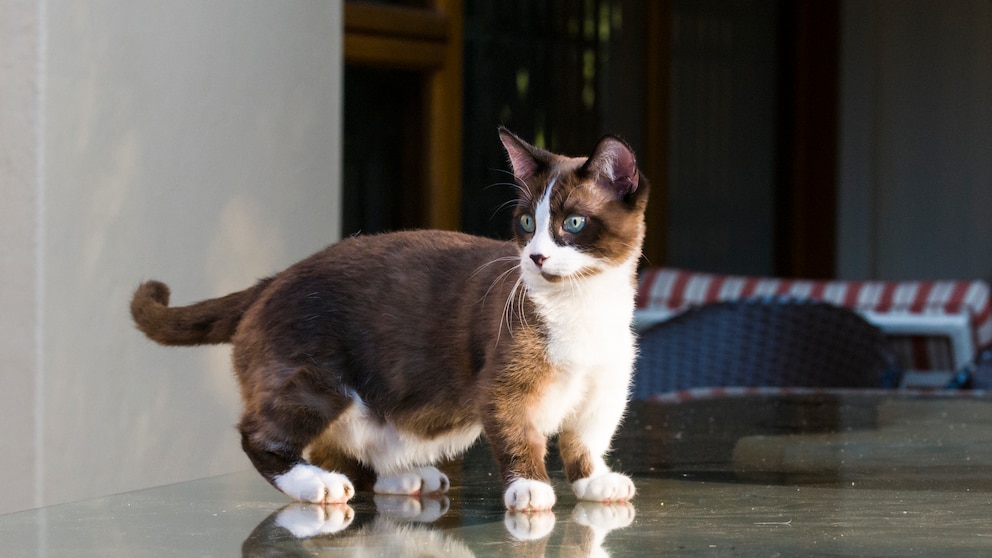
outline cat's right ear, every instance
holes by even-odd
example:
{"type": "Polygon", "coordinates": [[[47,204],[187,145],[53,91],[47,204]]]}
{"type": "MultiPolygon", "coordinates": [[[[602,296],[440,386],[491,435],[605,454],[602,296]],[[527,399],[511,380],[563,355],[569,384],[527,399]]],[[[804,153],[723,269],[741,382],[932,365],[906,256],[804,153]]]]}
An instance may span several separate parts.
{"type": "Polygon", "coordinates": [[[535,175],[542,167],[544,163],[541,157],[542,150],[529,144],[502,126],[498,128],[500,139],[509,157],[509,161],[515,177],[521,181],[525,181],[535,175]]]}

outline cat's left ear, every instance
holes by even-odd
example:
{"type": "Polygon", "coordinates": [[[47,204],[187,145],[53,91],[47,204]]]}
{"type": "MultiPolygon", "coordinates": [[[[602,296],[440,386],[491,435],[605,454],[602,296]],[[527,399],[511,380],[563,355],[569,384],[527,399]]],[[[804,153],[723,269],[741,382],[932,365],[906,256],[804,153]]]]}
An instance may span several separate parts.
{"type": "Polygon", "coordinates": [[[624,199],[638,189],[639,175],[635,155],[632,149],[623,141],[613,136],[604,136],[597,144],[584,166],[587,172],[594,174],[599,185],[615,193],[617,199],[624,199]]]}
{"type": "Polygon", "coordinates": [[[526,181],[537,173],[546,164],[547,152],[531,145],[505,128],[499,127],[499,133],[500,139],[508,155],[511,167],[516,178],[522,181],[526,181]]]}

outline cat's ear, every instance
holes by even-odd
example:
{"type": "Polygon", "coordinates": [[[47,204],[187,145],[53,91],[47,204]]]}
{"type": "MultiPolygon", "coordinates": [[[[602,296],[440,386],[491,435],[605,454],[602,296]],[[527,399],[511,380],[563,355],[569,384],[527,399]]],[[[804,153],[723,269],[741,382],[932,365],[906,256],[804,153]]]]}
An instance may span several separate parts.
{"type": "Polygon", "coordinates": [[[505,128],[499,127],[499,133],[500,139],[509,157],[509,161],[515,177],[522,181],[525,181],[536,174],[546,164],[544,151],[529,144],[505,128]]]}
{"type": "Polygon", "coordinates": [[[613,136],[604,136],[597,144],[584,166],[586,170],[596,176],[597,183],[602,187],[614,192],[618,199],[623,199],[638,189],[639,175],[635,155],[632,149],[623,141],[613,136]]]}

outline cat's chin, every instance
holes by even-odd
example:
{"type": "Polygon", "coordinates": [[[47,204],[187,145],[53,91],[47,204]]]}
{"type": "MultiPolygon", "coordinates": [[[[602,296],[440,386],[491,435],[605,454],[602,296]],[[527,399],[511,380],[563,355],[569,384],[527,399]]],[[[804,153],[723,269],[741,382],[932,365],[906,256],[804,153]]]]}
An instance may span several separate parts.
{"type": "Polygon", "coordinates": [[[564,282],[571,279],[580,279],[588,277],[596,273],[593,269],[585,268],[579,271],[570,273],[558,274],[545,271],[535,272],[534,275],[534,280],[540,282],[551,284],[556,284],[564,282]]]}
{"type": "Polygon", "coordinates": [[[561,273],[555,273],[545,270],[537,271],[534,275],[539,277],[548,283],[560,283],[569,279],[581,279],[590,277],[599,273],[603,269],[593,266],[585,266],[573,271],[561,273]]]}

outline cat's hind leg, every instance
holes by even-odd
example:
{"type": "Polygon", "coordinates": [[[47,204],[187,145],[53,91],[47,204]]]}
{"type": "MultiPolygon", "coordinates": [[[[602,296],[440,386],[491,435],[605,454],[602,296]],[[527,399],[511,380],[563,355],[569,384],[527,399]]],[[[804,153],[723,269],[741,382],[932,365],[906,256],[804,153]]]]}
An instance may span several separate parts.
{"type": "Polygon", "coordinates": [[[353,486],[347,477],[339,473],[326,471],[316,466],[305,463],[297,463],[286,472],[275,476],[272,482],[276,487],[289,496],[298,500],[322,504],[339,504],[347,502],[355,493],[353,486]]]}
{"type": "Polygon", "coordinates": [[[259,473],[278,489],[296,500],[325,504],[344,503],[355,494],[355,489],[348,477],[340,473],[323,469],[306,461],[303,456],[304,449],[332,422],[338,418],[352,403],[351,397],[330,385],[325,372],[315,368],[302,367],[278,380],[269,380],[265,387],[267,393],[257,401],[248,401],[239,428],[242,434],[242,447],[259,473]]]}
{"type": "Polygon", "coordinates": [[[361,414],[346,421],[352,430],[348,436],[352,448],[378,475],[373,491],[378,494],[403,495],[440,495],[450,490],[450,482],[447,475],[431,464],[440,463],[447,459],[461,454],[478,439],[481,429],[478,425],[470,422],[457,424],[444,431],[427,436],[412,429],[399,427],[391,420],[381,423],[361,414]]]}

